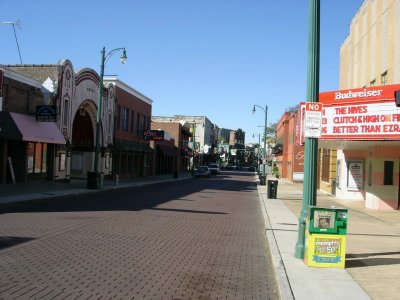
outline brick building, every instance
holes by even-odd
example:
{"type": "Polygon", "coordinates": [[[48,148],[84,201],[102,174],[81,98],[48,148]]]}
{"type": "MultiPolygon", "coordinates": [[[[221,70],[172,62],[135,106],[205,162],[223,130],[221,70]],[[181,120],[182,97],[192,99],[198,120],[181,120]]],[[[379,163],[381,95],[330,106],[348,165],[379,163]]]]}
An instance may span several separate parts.
{"type": "Polygon", "coordinates": [[[113,167],[113,174],[117,175],[121,178],[132,178],[153,175],[153,152],[149,142],[144,140],[143,135],[144,131],[150,129],[152,105],[152,100],[129,86],[115,77],[105,76],[104,81],[106,86],[113,85],[115,92],[115,119],[113,147],[112,155],[113,167]]]}
{"type": "MultiPolygon", "coordinates": [[[[65,156],[60,156],[61,151],[65,153],[65,147],[66,141],[60,131],[55,122],[48,122],[38,121],[36,117],[37,113],[37,107],[40,107],[51,110],[49,105],[53,105],[53,99],[50,98],[51,91],[46,86],[44,81],[39,81],[17,72],[10,67],[3,66],[0,73],[2,77],[0,91],[1,91],[0,116],[0,184],[11,182],[15,183],[38,179],[57,180],[66,167],[65,162],[65,156]]],[[[38,118],[45,116],[39,113],[38,118]]],[[[57,117],[53,114],[47,117],[57,117]]]]}

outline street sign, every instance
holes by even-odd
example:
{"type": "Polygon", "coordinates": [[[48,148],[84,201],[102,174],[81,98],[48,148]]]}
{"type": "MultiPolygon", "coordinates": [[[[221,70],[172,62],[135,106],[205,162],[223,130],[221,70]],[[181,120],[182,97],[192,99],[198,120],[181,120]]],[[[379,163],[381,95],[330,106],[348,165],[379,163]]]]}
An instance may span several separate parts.
{"type": "Polygon", "coordinates": [[[316,102],[306,102],[305,108],[304,127],[304,133],[305,137],[312,138],[317,138],[321,137],[322,117],[323,104],[316,102]]]}
{"type": "Polygon", "coordinates": [[[45,122],[56,122],[57,120],[57,110],[56,106],[52,105],[38,105],[36,108],[36,121],[45,122]]]}

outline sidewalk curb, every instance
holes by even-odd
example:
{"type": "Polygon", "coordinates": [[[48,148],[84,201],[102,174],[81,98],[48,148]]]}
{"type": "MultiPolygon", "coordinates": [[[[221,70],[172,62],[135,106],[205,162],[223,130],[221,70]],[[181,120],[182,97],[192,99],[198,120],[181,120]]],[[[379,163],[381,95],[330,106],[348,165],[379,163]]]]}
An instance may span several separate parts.
{"type": "Polygon", "coordinates": [[[266,229],[265,228],[265,232],[269,246],[271,256],[273,264],[275,269],[280,299],[294,300],[295,299],[288,277],[283,261],[281,254],[278,247],[276,239],[275,240],[274,230],[271,225],[270,220],[264,201],[264,197],[260,189],[260,187],[257,183],[258,194],[259,192],[259,198],[266,229]]]}

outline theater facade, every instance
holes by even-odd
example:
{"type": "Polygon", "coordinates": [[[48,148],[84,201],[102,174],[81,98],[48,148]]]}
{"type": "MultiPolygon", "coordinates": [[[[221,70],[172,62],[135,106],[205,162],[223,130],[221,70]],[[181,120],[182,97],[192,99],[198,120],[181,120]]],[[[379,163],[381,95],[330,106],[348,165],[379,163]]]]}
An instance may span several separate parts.
{"type": "Polygon", "coordinates": [[[332,193],[338,197],[347,201],[358,200],[363,200],[366,208],[380,210],[395,210],[400,208],[400,108],[395,105],[395,92],[400,90],[400,84],[377,86],[362,88],[319,93],[319,102],[323,104],[321,136],[318,144],[321,152],[331,151],[337,155],[332,162],[332,155],[327,155],[327,165],[325,178],[329,178],[330,182],[323,178],[323,162],[320,155],[319,188],[324,189],[331,185],[332,193]]]}

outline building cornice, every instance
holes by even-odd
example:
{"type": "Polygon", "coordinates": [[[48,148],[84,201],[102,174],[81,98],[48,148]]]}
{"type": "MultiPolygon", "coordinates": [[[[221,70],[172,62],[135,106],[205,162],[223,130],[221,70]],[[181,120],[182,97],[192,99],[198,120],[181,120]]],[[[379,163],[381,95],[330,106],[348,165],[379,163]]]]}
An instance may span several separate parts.
{"type": "Polygon", "coordinates": [[[117,76],[104,76],[103,82],[105,83],[109,83],[113,84],[118,87],[127,92],[135,96],[141,100],[151,105],[152,105],[153,102],[154,101],[149,98],[131,87],[125,83],[120,80],[119,80],[117,76]]]}

